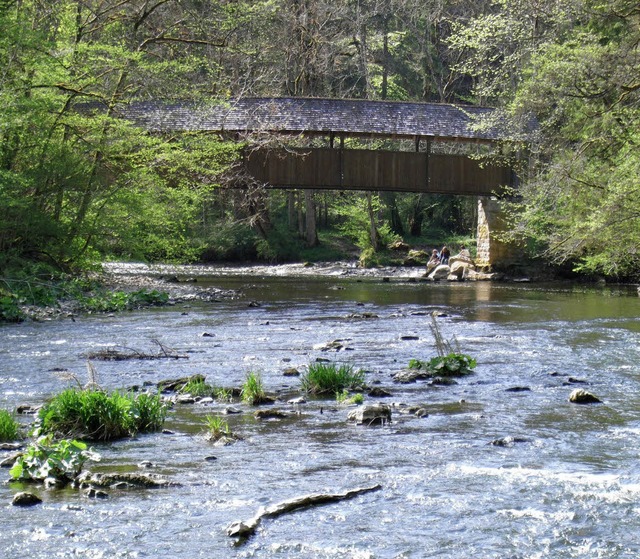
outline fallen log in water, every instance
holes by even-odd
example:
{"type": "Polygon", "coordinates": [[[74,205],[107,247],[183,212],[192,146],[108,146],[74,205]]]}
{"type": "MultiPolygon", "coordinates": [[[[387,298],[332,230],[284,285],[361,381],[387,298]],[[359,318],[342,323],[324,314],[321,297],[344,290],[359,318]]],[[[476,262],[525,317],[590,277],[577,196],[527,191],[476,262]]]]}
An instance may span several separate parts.
{"type": "Polygon", "coordinates": [[[134,349],[121,346],[122,350],[115,348],[108,348],[86,354],[87,359],[110,361],[135,360],[176,359],[188,359],[188,355],[179,354],[163,345],[157,340],[150,340],[159,347],[159,352],[152,354],[142,352],[134,349]]]}
{"type": "Polygon", "coordinates": [[[347,500],[362,494],[378,490],[383,487],[379,484],[373,486],[353,489],[342,493],[330,494],[317,493],[294,498],[266,507],[262,507],[255,516],[245,521],[237,521],[228,526],[227,530],[227,535],[231,537],[247,538],[254,534],[263,518],[276,517],[281,515],[301,508],[347,500]]]}

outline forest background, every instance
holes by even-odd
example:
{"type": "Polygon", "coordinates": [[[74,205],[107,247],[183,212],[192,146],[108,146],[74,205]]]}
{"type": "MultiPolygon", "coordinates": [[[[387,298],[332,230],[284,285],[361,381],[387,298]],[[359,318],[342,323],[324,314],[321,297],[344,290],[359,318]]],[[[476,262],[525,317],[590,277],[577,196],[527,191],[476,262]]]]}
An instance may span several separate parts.
{"type": "Polygon", "coordinates": [[[476,200],[433,195],[317,192],[310,196],[295,192],[224,188],[238,178],[234,167],[243,146],[212,134],[149,134],[116,117],[118,108],[136,100],[223,102],[238,96],[296,96],[464,103],[496,107],[513,135],[499,155],[518,167],[522,179],[517,196],[509,202],[509,237],[528,257],[581,274],[623,281],[640,279],[640,4],[629,0],[58,0],[0,0],[0,298],[15,295],[16,281],[60,272],[77,274],[106,259],[187,262],[214,260],[318,260],[344,257],[345,247],[355,246],[368,263],[382,262],[385,247],[395,239],[426,247],[473,235],[476,200]],[[519,133],[535,117],[536,131],[522,144],[519,133]],[[96,100],[104,108],[93,115],[78,109],[96,100]],[[314,217],[318,235],[311,239],[305,222],[314,217]]]}

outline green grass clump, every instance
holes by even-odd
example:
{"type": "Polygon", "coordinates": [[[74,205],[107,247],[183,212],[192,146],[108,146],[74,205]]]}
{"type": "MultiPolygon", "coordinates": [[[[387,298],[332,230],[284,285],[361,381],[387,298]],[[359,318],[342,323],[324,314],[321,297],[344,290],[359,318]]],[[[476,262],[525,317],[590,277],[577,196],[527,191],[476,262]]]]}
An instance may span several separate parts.
{"type": "Polygon", "coordinates": [[[82,390],[70,388],[55,397],[40,410],[39,417],[41,424],[41,432],[59,437],[89,440],[111,440],[134,435],[140,432],[150,432],[160,429],[166,417],[166,406],[159,395],[137,394],[114,392],[110,394],[101,390],[82,390]]]}
{"type": "Polygon", "coordinates": [[[265,390],[264,390],[260,374],[255,372],[249,372],[247,375],[241,390],[241,395],[242,401],[250,405],[257,405],[263,402],[267,399],[265,390]]]}
{"type": "Polygon", "coordinates": [[[364,372],[361,370],[357,370],[351,365],[320,362],[322,363],[311,363],[306,373],[302,375],[301,380],[302,387],[304,391],[310,394],[323,395],[340,393],[345,390],[354,390],[364,388],[364,372]]]}
{"type": "Polygon", "coordinates": [[[214,387],[205,382],[205,379],[200,378],[190,380],[184,385],[180,389],[180,393],[188,394],[194,397],[212,397],[215,395],[216,391],[214,387]]]}
{"type": "Polygon", "coordinates": [[[410,360],[409,364],[409,368],[423,370],[435,376],[445,377],[464,376],[471,374],[477,363],[475,359],[467,355],[459,353],[450,353],[446,355],[441,355],[433,358],[428,361],[422,361],[415,359],[410,360]]]}
{"type": "Polygon", "coordinates": [[[0,442],[9,442],[14,441],[20,438],[20,427],[14,416],[6,410],[0,409],[0,442]]]}
{"type": "Polygon", "coordinates": [[[227,421],[219,416],[208,416],[205,417],[205,423],[207,430],[207,437],[214,442],[224,437],[232,437],[232,433],[227,421]]]}
{"type": "Polygon", "coordinates": [[[191,380],[181,387],[179,391],[183,394],[188,394],[194,397],[204,398],[205,397],[211,397],[223,402],[230,402],[233,398],[232,391],[229,389],[213,386],[205,382],[205,380],[201,378],[197,378],[192,380],[191,380]]]}

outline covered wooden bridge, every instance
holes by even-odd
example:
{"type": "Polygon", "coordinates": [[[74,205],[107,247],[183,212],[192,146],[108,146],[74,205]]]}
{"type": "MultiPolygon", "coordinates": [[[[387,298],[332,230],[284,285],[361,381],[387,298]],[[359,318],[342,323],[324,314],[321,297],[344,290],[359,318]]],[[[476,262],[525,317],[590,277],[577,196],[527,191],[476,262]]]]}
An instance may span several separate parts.
{"type": "Polygon", "coordinates": [[[501,191],[504,186],[515,187],[515,176],[509,168],[482,164],[465,154],[453,154],[433,149],[434,143],[494,143],[501,139],[500,131],[479,126],[481,119],[492,114],[491,108],[425,103],[309,98],[242,98],[222,103],[208,104],[179,103],[173,104],[146,102],[129,105],[123,112],[124,117],[151,131],[200,131],[215,132],[239,138],[254,140],[262,135],[296,138],[297,147],[275,148],[267,142],[261,147],[255,142],[244,154],[244,168],[253,178],[268,187],[285,188],[388,191],[488,196],[501,191]],[[350,146],[349,139],[368,140],[354,145],[371,144],[370,140],[405,140],[394,144],[404,149],[364,149],[350,146]],[[308,144],[299,147],[301,138],[308,144]]]}

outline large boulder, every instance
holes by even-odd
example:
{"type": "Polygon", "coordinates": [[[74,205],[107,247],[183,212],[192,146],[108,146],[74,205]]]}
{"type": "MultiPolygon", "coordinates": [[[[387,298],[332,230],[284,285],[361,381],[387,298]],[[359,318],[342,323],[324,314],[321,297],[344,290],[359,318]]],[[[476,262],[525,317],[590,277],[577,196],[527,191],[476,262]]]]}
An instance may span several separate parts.
{"type": "Polygon", "coordinates": [[[375,403],[377,404],[368,404],[362,405],[355,409],[349,412],[347,417],[348,421],[352,421],[359,425],[371,426],[372,425],[387,424],[391,422],[391,407],[385,404],[375,403]]]}
{"type": "Polygon", "coordinates": [[[452,262],[453,258],[452,258],[449,265],[451,270],[450,271],[450,277],[454,276],[458,279],[464,279],[468,275],[468,271],[475,269],[474,265],[470,262],[458,260],[452,262]]]}
{"type": "Polygon", "coordinates": [[[409,250],[407,257],[403,260],[403,265],[408,266],[417,266],[424,265],[427,261],[429,259],[429,255],[425,251],[421,250],[409,250]]]}
{"type": "Polygon", "coordinates": [[[442,264],[438,266],[429,274],[428,279],[434,281],[445,279],[448,277],[451,272],[451,268],[447,265],[442,264]]]}

